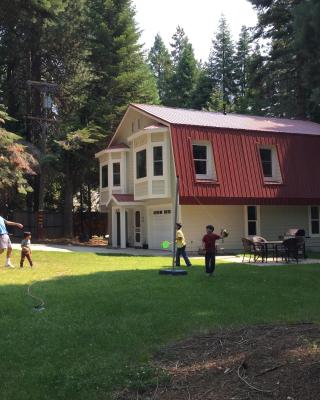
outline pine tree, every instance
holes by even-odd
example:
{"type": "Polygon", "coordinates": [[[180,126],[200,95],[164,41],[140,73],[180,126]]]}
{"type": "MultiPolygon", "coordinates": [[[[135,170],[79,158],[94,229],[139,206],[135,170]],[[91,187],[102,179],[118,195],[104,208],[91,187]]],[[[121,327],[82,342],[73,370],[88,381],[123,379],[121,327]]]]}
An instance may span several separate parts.
{"type": "Polygon", "coordinates": [[[212,43],[212,48],[209,56],[209,60],[207,66],[213,89],[216,91],[221,91],[223,96],[223,101],[225,105],[231,106],[235,92],[234,73],[234,46],[231,37],[230,31],[225,17],[221,15],[218,30],[212,43]]]}
{"type": "Polygon", "coordinates": [[[177,107],[192,107],[194,94],[196,87],[199,74],[197,59],[196,61],[192,46],[185,34],[182,28],[178,26],[173,38],[173,42],[171,43],[172,49],[171,55],[172,57],[173,71],[169,83],[168,97],[165,105],[177,107]]]}
{"type": "Polygon", "coordinates": [[[172,49],[171,54],[172,63],[174,67],[177,67],[179,61],[181,57],[183,51],[185,47],[188,43],[189,42],[187,36],[186,36],[183,28],[178,25],[175,32],[172,37],[172,41],[170,45],[172,49]]]}
{"type": "Polygon", "coordinates": [[[235,108],[237,112],[244,113],[248,113],[249,99],[249,68],[251,53],[251,44],[250,35],[247,28],[243,26],[240,33],[239,38],[237,45],[235,58],[234,61],[234,68],[235,66],[234,76],[236,87],[235,108]]]}
{"type": "Polygon", "coordinates": [[[148,59],[149,64],[156,79],[157,83],[158,93],[159,91],[160,102],[165,104],[168,97],[168,85],[171,78],[172,70],[172,66],[171,62],[170,55],[160,35],[157,34],[153,45],[149,52],[148,59]]]}
{"type": "Polygon", "coordinates": [[[122,114],[130,102],[159,102],[155,80],[143,57],[141,47],[138,43],[139,35],[134,19],[134,13],[130,0],[88,0],[88,29],[90,33],[88,46],[90,50],[89,61],[94,78],[90,86],[90,96],[91,100],[88,104],[90,119],[100,126],[104,126],[109,134],[113,132],[122,114]]]}
{"type": "Polygon", "coordinates": [[[257,10],[258,14],[258,23],[255,37],[264,39],[269,41],[270,50],[264,58],[262,82],[266,89],[265,92],[268,97],[267,108],[269,115],[289,117],[296,117],[303,118],[307,116],[306,107],[307,101],[303,81],[303,72],[305,61],[301,53],[297,51],[295,44],[294,31],[294,12],[298,4],[306,0],[250,0],[257,10]]]}
{"type": "Polygon", "coordinates": [[[294,13],[294,29],[296,50],[304,61],[302,69],[302,84],[307,94],[307,101],[306,103],[307,115],[311,117],[314,121],[320,122],[320,77],[319,73],[320,69],[320,3],[316,0],[312,0],[310,1],[304,1],[295,8],[294,13]]]}

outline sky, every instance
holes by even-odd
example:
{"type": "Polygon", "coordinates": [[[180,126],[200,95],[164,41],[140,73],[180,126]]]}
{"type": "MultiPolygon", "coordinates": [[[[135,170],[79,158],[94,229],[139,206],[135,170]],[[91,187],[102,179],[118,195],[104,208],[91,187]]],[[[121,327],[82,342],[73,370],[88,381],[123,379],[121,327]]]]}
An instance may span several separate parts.
{"type": "Polygon", "coordinates": [[[211,46],[211,42],[217,29],[219,20],[222,13],[224,14],[227,20],[234,39],[237,40],[242,25],[250,26],[254,26],[257,20],[256,14],[250,2],[246,0],[133,0],[133,4],[136,9],[136,20],[139,28],[142,32],[141,41],[144,45],[144,49],[148,50],[152,47],[155,35],[159,33],[168,47],[172,36],[179,24],[183,28],[193,46],[197,60],[207,60],[211,46]]]}

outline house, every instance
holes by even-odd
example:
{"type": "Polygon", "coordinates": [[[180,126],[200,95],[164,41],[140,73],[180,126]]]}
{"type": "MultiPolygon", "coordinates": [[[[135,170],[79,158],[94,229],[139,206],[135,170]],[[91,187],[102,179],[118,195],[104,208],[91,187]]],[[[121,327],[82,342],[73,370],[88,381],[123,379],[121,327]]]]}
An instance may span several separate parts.
{"type": "Polygon", "coordinates": [[[230,234],[221,245],[226,249],[234,250],[241,249],[241,237],[257,234],[273,241],[290,228],[304,228],[307,234],[307,248],[320,249],[320,125],[308,121],[218,113],[172,108],[154,105],[130,104],[108,147],[96,154],[100,164],[100,211],[108,214],[109,230],[113,246],[124,248],[128,246],[147,247],[159,250],[162,240],[172,240],[176,176],[179,176],[179,197],[178,218],[183,224],[183,229],[188,241],[188,249],[196,251],[201,244],[201,239],[207,224],[212,223],[218,232],[222,228],[228,229],[230,234]]]}

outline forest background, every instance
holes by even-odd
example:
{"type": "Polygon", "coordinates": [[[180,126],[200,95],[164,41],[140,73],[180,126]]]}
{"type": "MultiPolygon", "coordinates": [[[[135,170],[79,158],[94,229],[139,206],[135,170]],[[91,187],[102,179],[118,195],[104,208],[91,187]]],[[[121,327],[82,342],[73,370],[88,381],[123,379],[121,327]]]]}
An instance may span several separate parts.
{"type": "Polygon", "coordinates": [[[92,211],[94,194],[97,190],[99,174],[94,154],[106,145],[129,103],[147,103],[212,111],[305,119],[320,122],[320,3],[316,0],[249,0],[257,11],[258,22],[255,28],[243,27],[237,40],[233,42],[227,19],[222,15],[207,60],[201,62],[196,59],[193,47],[182,27],[178,26],[168,48],[159,34],[155,37],[154,44],[148,52],[144,52],[139,40],[140,34],[135,19],[135,11],[131,0],[1,0],[0,29],[0,200],[2,208],[33,211],[46,210],[59,211],[64,213],[65,236],[73,236],[72,215],[76,207],[83,211],[92,211]]]}

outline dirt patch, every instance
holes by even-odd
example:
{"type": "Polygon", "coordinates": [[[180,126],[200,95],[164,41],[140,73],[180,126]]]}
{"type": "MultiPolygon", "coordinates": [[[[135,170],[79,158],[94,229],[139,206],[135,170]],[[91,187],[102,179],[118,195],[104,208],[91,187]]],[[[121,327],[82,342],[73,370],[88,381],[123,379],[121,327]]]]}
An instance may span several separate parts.
{"type": "Polygon", "coordinates": [[[152,362],[153,366],[165,372],[168,377],[143,393],[138,390],[125,391],[117,394],[116,399],[165,400],[252,400],[274,399],[287,400],[318,400],[320,396],[320,326],[305,323],[301,324],[270,326],[257,326],[238,329],[222,329],[213,333],[195,337],[166,347],[156,354],[152,362]]]}

